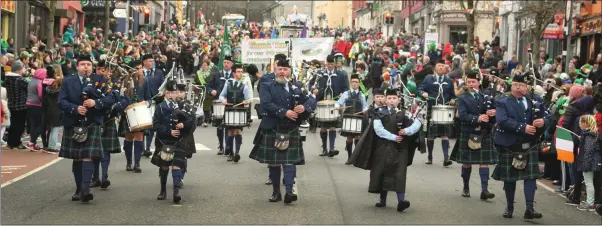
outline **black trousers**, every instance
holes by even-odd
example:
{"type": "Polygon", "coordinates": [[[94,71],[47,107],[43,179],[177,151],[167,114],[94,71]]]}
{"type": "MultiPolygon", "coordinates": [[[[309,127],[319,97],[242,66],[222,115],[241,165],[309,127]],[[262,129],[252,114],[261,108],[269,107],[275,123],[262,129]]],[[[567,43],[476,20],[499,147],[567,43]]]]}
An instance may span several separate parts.
{"type": "Polygon", "coordinates": [[[8,132],[7,143],[8,147],[16,147],[22,144],[21,139],[21,137],[25,129],[25,124],[27,117],[27,110],[18,110],[20,111],[13,110],[10,117],[11,123],[9,130],[8,128],[8,132]]]}
{"type": "Polygon", "coordinates": [[[38,106],[27,106],[27,113],[28,121],[27,121],[29,129],[30,135],[30,142],[35,144],[37,141],[43,130],[43,112],[42,107],[38,106]]]}

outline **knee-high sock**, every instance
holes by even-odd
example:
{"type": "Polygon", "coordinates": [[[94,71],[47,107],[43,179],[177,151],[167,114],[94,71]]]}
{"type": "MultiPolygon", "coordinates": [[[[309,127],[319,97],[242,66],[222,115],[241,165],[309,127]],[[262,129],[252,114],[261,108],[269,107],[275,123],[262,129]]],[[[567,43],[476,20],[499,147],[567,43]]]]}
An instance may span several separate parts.
{"type": "MultiPolygon", "coordinates": [[[[182,168],[182,179],[184,179],[184,177],[187,171],[185,167],[183,170],[182,168]]],[[[187,160],[188,159],[184,158],[184,161],[187,166],[187,160]]]]}
{"type": "Polygon", "coordinates": [[[94,169],[93,175],[92,177],[92,181],[96,181],[101,179],[99,177],[100,175],[100,159],[93,159],[94,169]]]}
{"type": "Polygon", "coordinates": [[[327,135],[328,135],[326,131],[321,131],[320,133],[320,137],[322,142],[322,146],[323,152],[327,152],[328,148],[327,143],[327,135]]]}
{"type": "Polygon", "coordinates": [[[234,136],[230,136],[226,135],[226,147],[225,149],[227,154],[231,154],[233,153],[234,141],[234,136]]]}
{"type": "Polygon", "coordinates": [[[130,164],[132,163],[132,157],[133,141],[130,141],[124,140],[124,144],[123,149],[125,153],[127,163],[130,164]]]}
{"type": "Polygon", "coordinates": [[[149,150],[150,152],[150,149],[154,135],[154,131],[150,131],[145,137],[146,143],[146,150],[149,150]]]}
{"type": "Polygon", "coordinates": [[[142,154],[144,148],[144,144],[143,141],[134,141],[134,151],[135,163],[138,164],[139,164],[142,154]]]}
{"type": "Polygon", "coordinates": [[[509,208],[513,208],[514,206],[514,201],[516,186],[516,182],[504,182],[504,189],[507,201],[507,205],[509,208]]]}
{"type": "Polygon", "coordinates": [[[108,169],[110,164],[111,158],[111,157],[110,153],[106,152],[104,154],[104,158],[102,159],[100,163],[102,164],[102,180],[105,181],[108,179],[108,169]]]}
{"type": "Polygon", "coordinates": [[[405,193],[403,192],[397,192],[397,196],[398,202],[400,202],[404,200],[405,200],[405,193]]]}
{"type": "Polygon", "coordinates": [[[527,210],[533,210],[534,208],[533,204],[534,202],[535,195],[536,189],[536,180],[534,179],[526,179],[528,180],[524,180],[524,193],[525,197],[526,205],[527,210]]]}
{"type": "Polygon", "coordinates": [[[427,147],[428,155],[428,159],[431,159],[432,161],[432,156],[434,145],[434,140],[427,140],[427,147]]]}
{"type": "Polygon", "coordinates": [[[346,141],[346,146],[345,148],[348,154],[348,157],[350,157],[352,153],[353,142],[351,141],[346,141]]]}
{"type": "Polygon", "coordinates": [[[91,161],[82,161],[82,173],[81,190],[81,194],[85,195],[89,194],[90,190],[90,187],[92,176],[94,169],[94,163],[91,161]]]}
{"type": "Polygon", "coordinates": [[[294,165],[283,165],[284,181],[287,193],[292,193],[292,191],[294,180],[294,175],[296,171],[296,166],[294,165]]]}
{"type": "Polygon", "coordinates": [[[79,191],[81,187],[82,177],[82,162],[80,161],[73,161],[72,166],[72,171],[74,178],[74,182],[76,183],[76,187],[78,191],[79,191]]]}
{"type": "Polygon", "coordinates": [[[450,158],[449,157],[448,150],[449,152],[449,140],[443,140],[441,141],[444,157],[446,159],[450,158]]]}
{"type": "Polygon", "coordinates": [[[479,167],[479,172],[481,183],[482,192],[488,192],[488,188],[489,172],[489,168],[487,167],[481,167],[480,169],[479,167]]]}
{"type": "Polygon", "coordinates": [[[217,131],[217,135],[219,143],[219,147],[222,149],[225,149],[225,147],[223,147],[223,141],[224,133],[224,129],[220,127],[218,127],[216,131],[217,131]]]}
{"type": "Polygon", "coordinates": [[[239,153],[242,142],[242,135],[239,134],[239,135],[234,136],[235,142],[235,154],[238,155],[239,153]]]}
{"type": "Polygon", "coordinates": [[[468,190],[469,188],[469,182],[471,175],[472,168],[468,168],[462,167],[461,170],[461,176],[463,179],[463,188],[464,190],[468,190]]]}
{"type": "Polygon", "coordinates": [[[272,181],[273,191],[276,192],[280,193],[280,186],[281,170],[281,166],[270,166],[269,168],[269,172],[270,178],[272,181]]]}
{"type": "Polygon", "coordinates": [[[380,192],[380,201],[386,203],[386,202],[388,191],[383,190],[383,191],[380,192]]]}
{"type": "Polygon", "coordinates": [[[161,193],[165,193],[166,192],[166,188],[167,178],[169,171],[168,169],[163,169],[159,168],[159,172],[161,187],[161,193]]]}
{"type": "Polygon", "coordinates": [[[333,151],[335,150],[334,146],[335,148],[336,131],[332,130],[334,131],[328,131],[329,143],[330,143],[329,147],[329,151],[333,151]]]}
{"type": "Polygon", "coordinates": [[[172,169],[172,174],[174,189],[180,187],[180,183],[182,179],[182,170],[180,169],[172,169]]]}

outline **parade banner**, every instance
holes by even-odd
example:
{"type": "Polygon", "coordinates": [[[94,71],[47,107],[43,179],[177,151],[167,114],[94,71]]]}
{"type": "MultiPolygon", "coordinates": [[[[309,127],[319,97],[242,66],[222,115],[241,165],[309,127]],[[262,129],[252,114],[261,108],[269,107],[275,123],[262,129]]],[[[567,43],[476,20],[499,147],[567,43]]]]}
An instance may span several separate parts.
{"type": "Polygon", "coordinates": [[[326,60],[327,56],[332,53],[332,49],[334,42],[334,38],[330,37],[331,38],[297,38],[293,39],[293,45],[292,56],[295,61],[300,61],[304,60],[309,61],[316,59],[322,61],[326,60]]]}
{"type": "Polygon", "coordinates": [[[285,43],[291,39],[250,39],[242,41],[242,64],[267,64],[271,62],[269,61],[275,57],[273,56],[280,53],[288,55],[287,43],[285,43]]]}

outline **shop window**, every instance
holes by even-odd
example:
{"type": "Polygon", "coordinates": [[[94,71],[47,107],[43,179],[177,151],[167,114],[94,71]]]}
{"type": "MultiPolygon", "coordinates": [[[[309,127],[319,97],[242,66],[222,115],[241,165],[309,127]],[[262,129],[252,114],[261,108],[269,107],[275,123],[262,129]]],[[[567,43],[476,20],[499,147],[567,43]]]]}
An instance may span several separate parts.
{"type": "Polygon", "coordinates": [[[467,27],[465,26],[449,26],[449,41],[451,45],[456,46],[457,46],[458,43],[463,43],[463,44],[467,42],[467,27]]]}

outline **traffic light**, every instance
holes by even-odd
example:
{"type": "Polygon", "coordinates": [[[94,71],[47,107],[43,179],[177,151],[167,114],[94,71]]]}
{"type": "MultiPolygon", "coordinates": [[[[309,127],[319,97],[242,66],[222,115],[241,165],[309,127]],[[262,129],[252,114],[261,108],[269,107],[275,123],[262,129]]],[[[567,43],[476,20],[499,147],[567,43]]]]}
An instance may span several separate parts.
{"type": "Polygon", "coordinates": [[[385,24],[394,24],[394,19],[390,13],[388,12],[386,13],[385,14],[385,24]]]}
{"type": "Polygon", "coordinates": [[[144,11],[144,23],[146,24],[150,24],[150,10],[147,8],[145,8],[144,11]]]}

